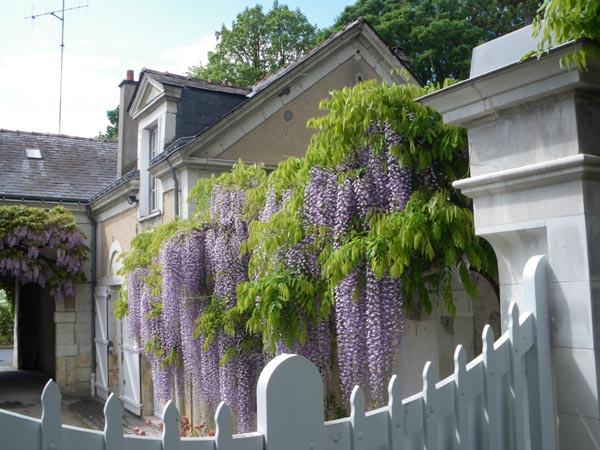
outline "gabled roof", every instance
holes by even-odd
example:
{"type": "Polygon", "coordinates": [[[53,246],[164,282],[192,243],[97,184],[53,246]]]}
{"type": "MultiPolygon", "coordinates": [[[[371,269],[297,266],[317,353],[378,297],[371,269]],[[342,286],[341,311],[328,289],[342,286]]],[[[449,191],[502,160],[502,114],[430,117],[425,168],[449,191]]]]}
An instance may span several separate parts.
{"type": "MultiPolygon", "coordinates": [[[[330,45],[334,41],[345,38],[343,37],[349,34],[354,30],[358,30],[366,25],[369,29],[371,31],[381,39],[381,37],[373,30],[364,17],[361,16],[354,21],[348,24],[338,31],[334,33],[318,45],[299,58],[272,74],[267,75],[264,79],[259,81],[253,85],[252,89],[253,93],[261,91],[299,66],[308,59],[330,45]]],[[[392,54],[404,65],[405,63],[395,52],[391,51],[392,54]]],[[[410,72],[408,67],[405,68],[410,72]]]]}
{"type": "Polygon", "coordinates": [[[117,157],[117,143],[113,141],[100,141],[90,138],[74,137],[70,136],[6,130],[0,128],[0,200],[3,195],[10,196],[38,197],[48,199],[64,199],[85,201],[94,194],[111,184],[116,179],[117,157]],[[26,149],[38,149],[41,155],[40,159],[27,157],[26,149]]]}
{"type": "MultiPolygon", "coordinates": [[[[218,120],[200,132],[196,136],[180,139],[150,161],[151,168],[177,151],[181,156],[188,156],[207,145],[218,143],[215,147],[220,147],[223,143],[218,139],[233,129],[239,131],[239,121],[251,114],[275,96],[289,95],[289,85],[296,80],[301,79],[306,80],[308,73],[316,66],[322,62],[332,58],[341,64],[340,56],[335,53],[345,48],[355,39],[364,44],[372,55],[360,55],[368,58],[377,66],[384,79],[389,78],[396,80],[401,79],[402,75],[390,75],[391,69],[406,69],[409,75],[408,82],[420,84],[416,78],[410,72],[405,60],[400,57],[388,46],[363,17],[359,18],[331,36],[306,54],[273,74],[256,83],[248,95],[249,99],[241,103],[226,113],[218,120]]],[[[219,156],[215,151],[203,151],[202,157],[214,158],[219,156]]]]}

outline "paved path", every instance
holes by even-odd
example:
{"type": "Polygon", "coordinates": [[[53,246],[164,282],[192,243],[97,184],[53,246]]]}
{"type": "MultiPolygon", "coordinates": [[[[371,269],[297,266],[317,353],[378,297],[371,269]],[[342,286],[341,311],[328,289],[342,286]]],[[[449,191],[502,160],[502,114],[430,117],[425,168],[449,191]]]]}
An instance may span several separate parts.
{"type": "Polygon", "coordinates": [[[0,367],[12,366],[13,350],[14,349],[0,349],[0,367]]]}
{"type": "MultiPolygon", "coordinates": [[[[46,374],[34,371],[18,370],[12,368],[12,350],[0,350],[0,408],[31,417],[40,418],[42,413],[41,394],[49,378],[46,374]],[[8,360],[9,364],[3,364],[8,360]]],[[[103,413],[104,401],[94,397],[72,398],[63,396],[61,407],[61,416],[63,424],[89,429],[102,430],[104,426],[104,417],[103,413]]],[[[138,417],[126,411],[123,418],[123,428],[125,433],[131,433],[134,427],[145,430],[148,435],[158,435],[158,430],[146,426],[143,418],[138,417]]]]}

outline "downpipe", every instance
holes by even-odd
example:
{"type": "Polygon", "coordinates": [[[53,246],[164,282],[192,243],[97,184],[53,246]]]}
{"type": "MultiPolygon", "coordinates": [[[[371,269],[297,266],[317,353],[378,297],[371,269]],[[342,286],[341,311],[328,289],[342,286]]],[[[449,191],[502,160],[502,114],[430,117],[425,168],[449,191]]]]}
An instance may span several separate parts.
{"type": "Polygon", "coordinates": [[[91,321],[90,325],[91,333],[91,351],[90,395],[93,398],[95,394],[96,374],[96,365],[95,330],[95,299],[94,295],[97,281],[96,278],[97,263],[96,258],[97,248],[97,224],[93,215],[89,203],[86,207],[86,216],[90,221],[92,229],[90,238],[91,240],[91,278],[90,283],[91,321]]]}

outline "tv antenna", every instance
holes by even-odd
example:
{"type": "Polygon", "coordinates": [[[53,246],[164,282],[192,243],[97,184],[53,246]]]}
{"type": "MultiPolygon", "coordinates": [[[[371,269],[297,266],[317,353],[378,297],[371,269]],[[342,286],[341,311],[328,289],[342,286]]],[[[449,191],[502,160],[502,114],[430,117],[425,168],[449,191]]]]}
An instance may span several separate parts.
{"type": "Polygon", "coordinates": [[[24,18],[27,20],[30,19],[34,20],[39,17],[51,15],[61,21],[61,41],[60,48],[61,46],[60,65],[60,77],[59,100],[58,134],[61,135],[62,109],[63,76],[64,50],[64,40],[65,18],[65,12],[88,7],[88,4],[74,7],[65,8],[65,0],[62,0],[62,8],[58,10],[50,11],[38,14],[33,14],[33,5],[32,8],[32,15],[24,18]]]}

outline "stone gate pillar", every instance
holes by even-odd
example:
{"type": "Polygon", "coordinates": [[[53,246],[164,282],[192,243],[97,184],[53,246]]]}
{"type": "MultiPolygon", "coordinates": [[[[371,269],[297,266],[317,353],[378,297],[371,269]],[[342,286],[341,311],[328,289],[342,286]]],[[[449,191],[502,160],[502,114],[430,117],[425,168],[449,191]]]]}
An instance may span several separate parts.
{"type": "Polygon", "coordinates": [[[547,254],[549,263],[549,292],[552,343],[559,419],[560,449],[600,449],[600,409],[599,405],[600,337],[600,60],[589,61],[589,71],[564,70],[559,67],[559,59],[582,44],[566,44],[556,48],[542,58],[519,62],[526,52],[536,47],[529,27],[474,48],[470,79],[422,98],[421,102],[440,111],[446,123],[463,127],[468,130],[471,177],[455,183],[455,187],[473,199],[476,232],[492,244],[498,259],[504,330],[506,326],[508,302],[521,298],[521,276],[525,262],[535,254],[547,254]]]}

